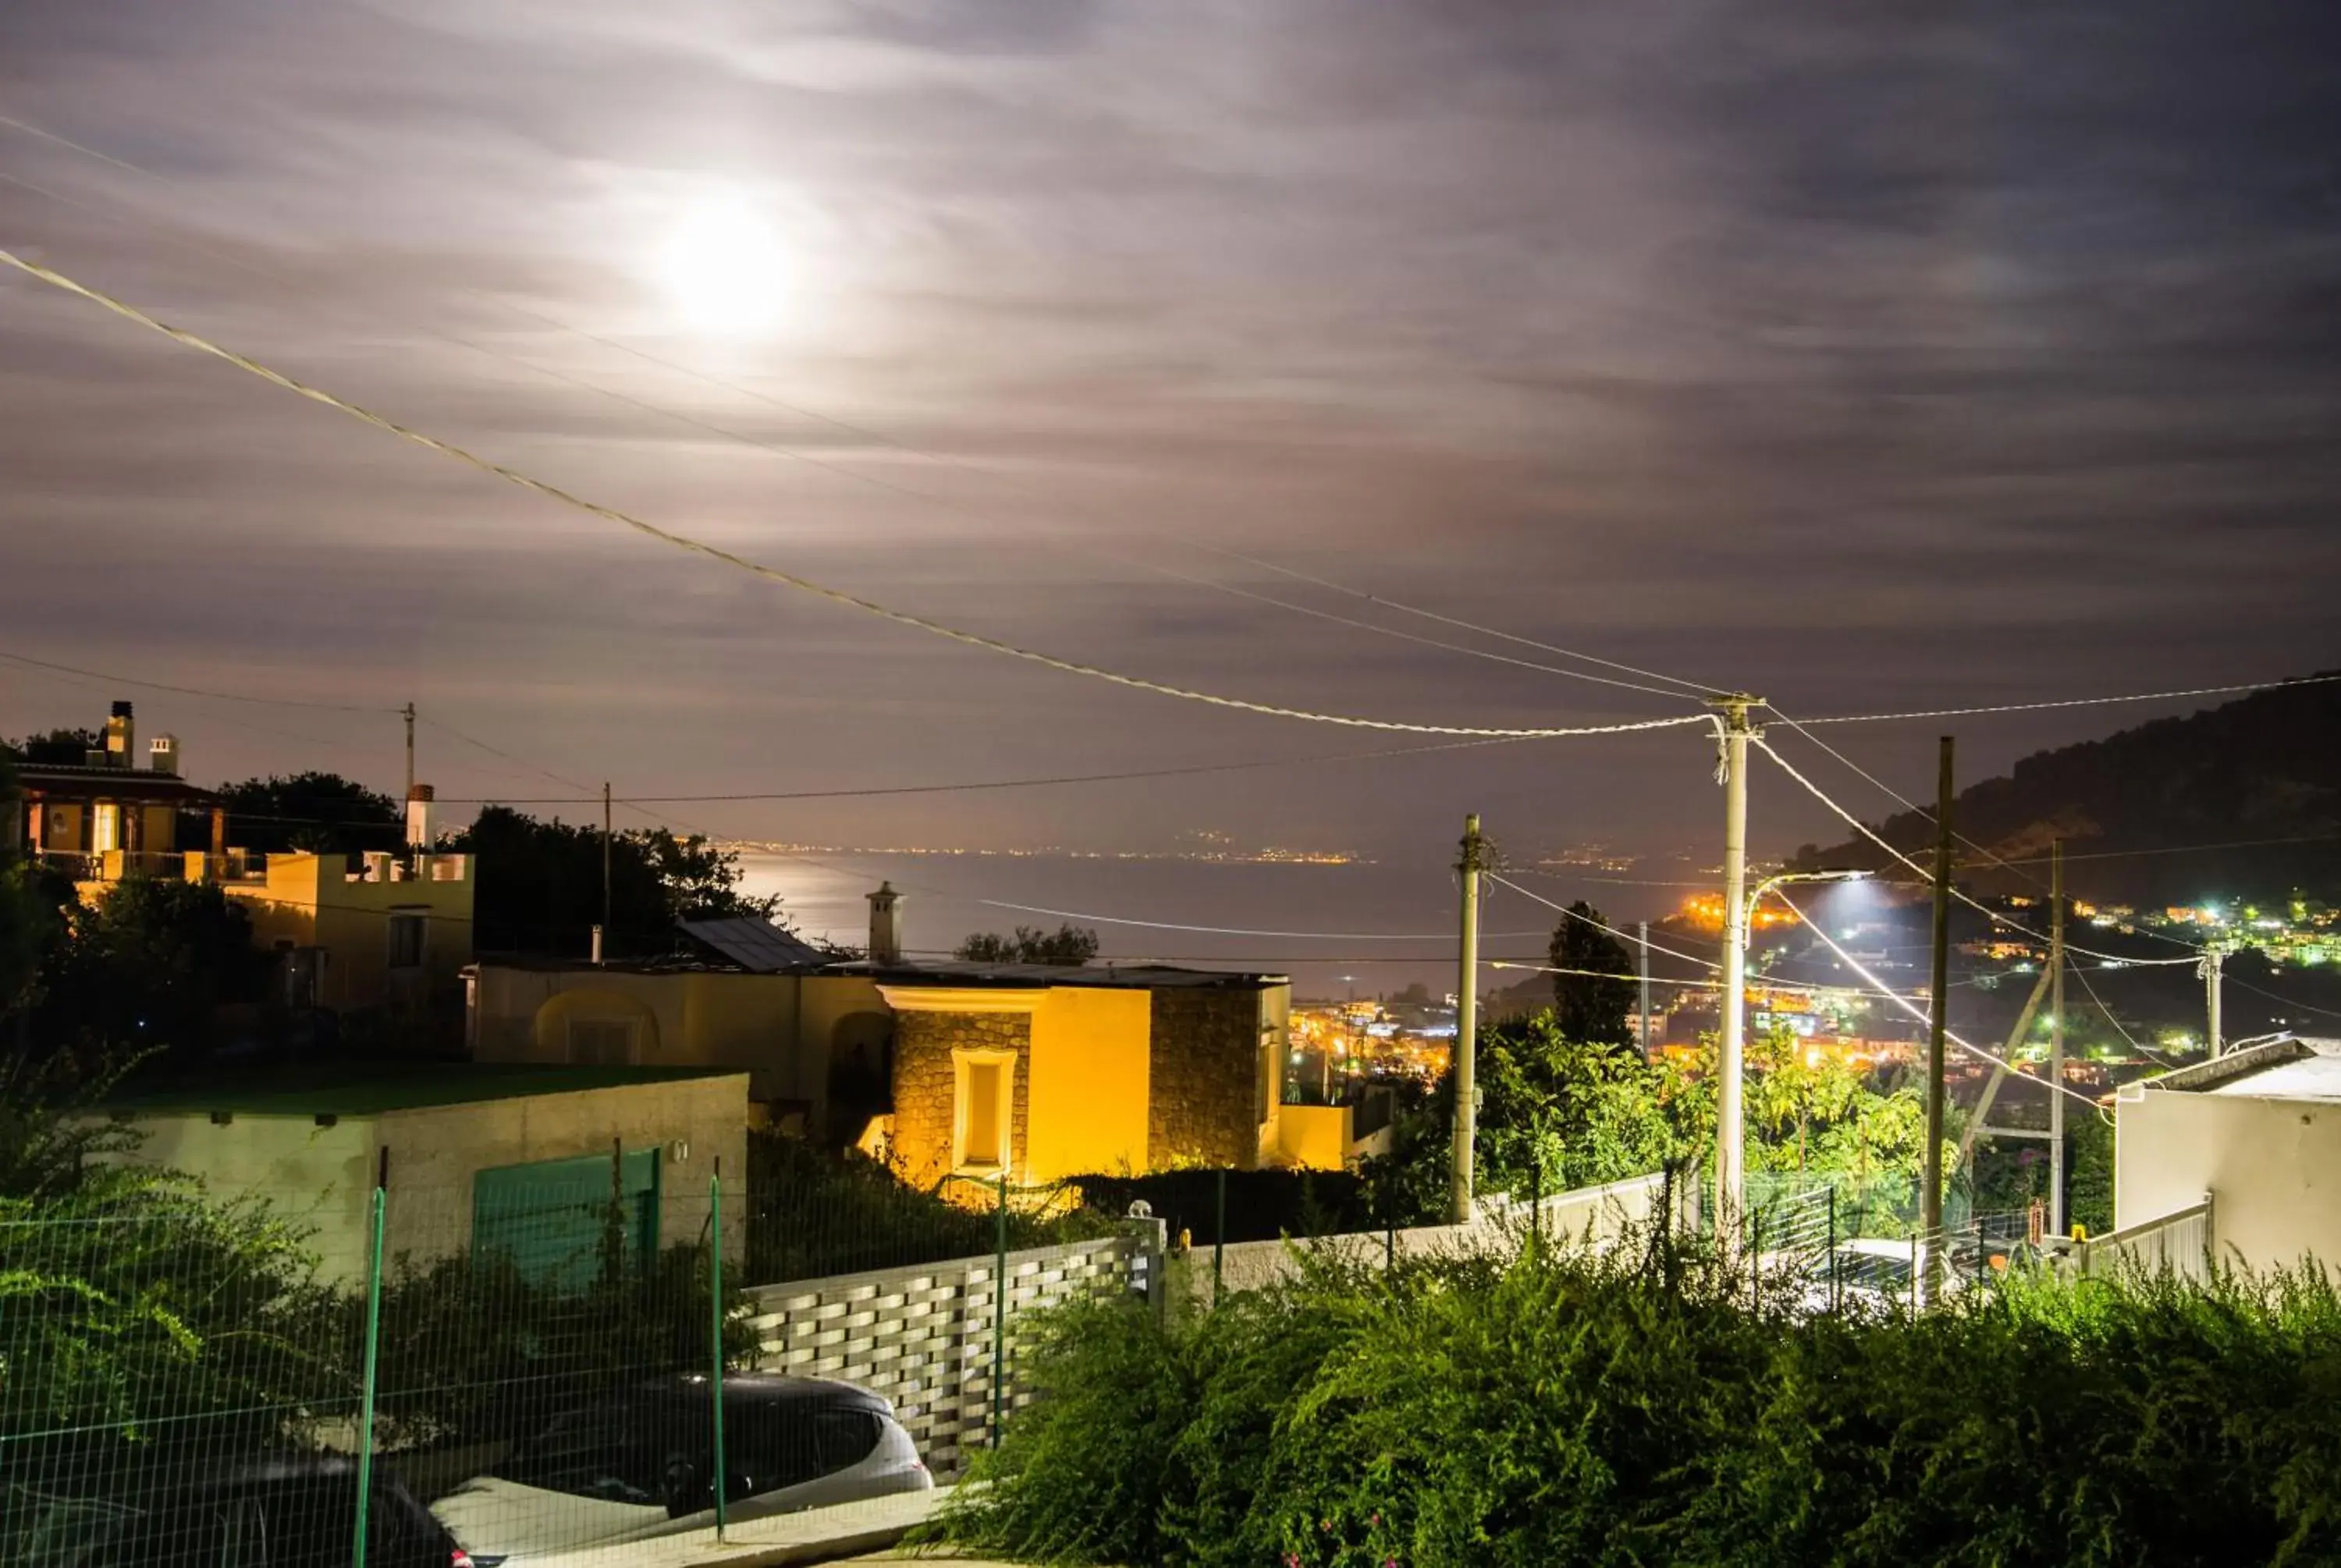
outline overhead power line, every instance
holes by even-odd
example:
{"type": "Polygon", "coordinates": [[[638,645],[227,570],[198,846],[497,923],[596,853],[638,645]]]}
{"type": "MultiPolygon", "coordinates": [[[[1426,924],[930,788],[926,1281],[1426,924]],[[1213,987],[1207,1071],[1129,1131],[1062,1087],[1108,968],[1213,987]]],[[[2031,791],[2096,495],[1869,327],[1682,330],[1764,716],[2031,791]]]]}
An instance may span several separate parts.
{"type": "MultiPolygon", "coordinates": [[[[1862,835],[1930,885],[1934,879],[1933,873],[1898,850],[1783,759],[1775,749],[1758,736],[1751,741],[1805,789],[1862,835]]],[[[1991,922],[2046,944],[2051,938],[2012,920],[1953,887],[1951,896],[1984,914],[1991,922]]],[[[2188,958],[2150,959],[2103,953],[2067,942],[2066,950],[2125,965],[2152,966],[2187,964],[2197,961],[2199,950],[2188,958]]]]}
{"type": "Polygon", "coordinates": [[[133,678],[35,658],[0,649],[0,659],[25,666],[136,688],[164,691],[185,696],[256,704],[378,715],[401,711],[387,705],[359,705],[284,698],[259,697],[133,678]]]}
{"type": "MultiPolygon", "coordinates": [[[[1400,604],[1323,580],[1174,536],[1171,541],[1320,584],[1367,600],[1566,657],[1675,683],[1689,690],[1675,691],[1525,660],[1336,614],[1084,543],[1071,546],[1082,553],[1206,589],[1376,634],[1477,658],[1609,686],[1677,698],[1704,696],[1706,688],[1685,681],[1400,604]]],[[[960,514],[990,520],[989,511],[673,409],[426,323],[418,328],[439,340],[731,441],[752,446],[837,476],[960,514]]],[[[529,320],[888,448],[1029,491],[1012,477],[960,457],[925,448],[597,334],[497,294],[483,296],[529,320]]],[[[0,126],[11,127],[174,189],[184,184],[21,121],[0,116],[0,126]]],[[[196,253],[282,284],[288,281],[267,267],[173,234],[166,237],[196,253]]],[[[8,174],[0,177],[69,207],[125,222],[118,215],[8,174]]]]}
{"type": "MultiPolygon", "coordinates": [[[[1828,935],[1819,924],[1810,919],[1776,888],[1771,892],[1847,967],[1870,983],[1877,994],[1893,1001],[1922,1023],[1933,1023],[1928,1012],[1898,992],[1894,992],[1828,935]]],[[[2018,1071],[2016,1065],[1945,1029],[1943,1037],[1972,1056],[2012,1072],[2018,1071]]],[[[2095,1098],[2059,1083],[2040,1079],[2047,1087],[2081,1101],[2103,1114],[2095,1098]]]]}
{"type": "Polygon", "coordinates": [[[1807,725],[1863,723],[2012,713],[2176,700],[2192,697],[2236,694],[2341,681],[2341,672],[2257,682],[2116,695],[1969,707],[1809,718],[1800,721],[1807,725]]]}
{"type": "Polygon", "coordinates": [[[294,393],[552,501],[633,530],[662,543],[718,561],[844,606],[969,646],[1131,689],[1236,710],[1311,722],[1410,733],[1529,739],[1626,733],[1715,722],[1708,713],[1601,726],[1533,728],[1446,726],[1333,714],[1233,698],[1137,677],[1024,648],[917,616],[764,564],[575,494],[343,400],[188,331],[168,325],[133,305],[2,248],[0,262],[188,347],[211,355],[294,393]]]}

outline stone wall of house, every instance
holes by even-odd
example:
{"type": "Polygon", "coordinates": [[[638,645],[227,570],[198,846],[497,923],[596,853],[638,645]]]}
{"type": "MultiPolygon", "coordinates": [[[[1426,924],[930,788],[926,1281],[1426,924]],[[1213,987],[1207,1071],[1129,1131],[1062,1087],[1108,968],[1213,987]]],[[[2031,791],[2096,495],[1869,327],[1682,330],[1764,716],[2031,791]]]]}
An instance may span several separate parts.
{"type": "Polygon", "coordinates": [[[1260,991],[1236,988],[1169,987],[1155,990],[1151,997],[1149,1166],[1156,1171],[1187,1165],[1249,1169],[1258,1165],[1262,1002],[1260,991]]]}
{"type": "Polygon", "coordinates": [[[1031,1015],[907,1011],[896,1015],[893,1075],[894,1123],[892,1146],[908,1181],[923,1188],[941,1179],[950,1169],[955,1116],[956,1077],[953,1051],[965,1049],[1013,1050],[1016,1054],[1011,1107],[1011,1156],[1021,1168],[1026,1150],[1031,1058],[1031,1015]]]}

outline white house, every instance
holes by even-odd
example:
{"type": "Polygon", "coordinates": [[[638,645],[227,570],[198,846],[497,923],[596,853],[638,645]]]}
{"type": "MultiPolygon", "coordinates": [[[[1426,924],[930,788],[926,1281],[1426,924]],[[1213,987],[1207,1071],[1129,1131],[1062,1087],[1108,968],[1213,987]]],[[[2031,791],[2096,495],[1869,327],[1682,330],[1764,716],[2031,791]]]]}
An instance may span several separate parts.
{"type": "Polygon", "coordinates": [[[2260,1268],[2296,1265],[2306,1256],[2341,1265],[2341,1039],[2286,1038],[2124,1087],[2116,1100],[2116,1226],[2123,1233],[2211,1201],[2216,1213],[2216,1252],[2224,1262],[2260,1268]]]}

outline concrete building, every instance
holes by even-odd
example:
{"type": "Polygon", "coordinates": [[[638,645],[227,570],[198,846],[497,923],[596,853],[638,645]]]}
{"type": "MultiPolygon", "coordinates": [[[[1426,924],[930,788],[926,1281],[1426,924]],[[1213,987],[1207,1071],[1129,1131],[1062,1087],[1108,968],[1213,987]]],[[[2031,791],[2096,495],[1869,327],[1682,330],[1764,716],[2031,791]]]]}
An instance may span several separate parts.
{"type": "Polygon", "coordinates": [[[2213,1199],[2217,1255],[2224,1261],[2260,1268],[2292,1265],[2307,1257],[2341,1265],[2341,1040],[2291,1038],[2237,1051],[2214,1060],[2125,1086],[2116,1099],[2116,1226],[2123,1233],[2213,1199]]]}
{"type": "Polygon", "coordinates": [[[192,1087],[131,1094],[108,1106],[144,1135],[131,1159],[198,1176],[213,1197],[262,1199],[305,1230],[329,1279],[362,1282],[371,1255],[370,1196],[378,1176],[386,1184],[384,1256],[419,1263],[503,1249],[533,1273],[571,1274],[599,1241],[614,1190],[626,1208],[629,1247],[638,1252],[694,1239],[703,1231],[719,1158],[724,1182],[726,1252],[740,1256],[745,1172],[746,1078],[742,1074],[681,1068],[549,1068],[439,1065],[429,1068],[277,1077],[249,1086],[192,1087]]]}
{"type": "Polygon", "coordinates": [[[902,957],[901,898],[889,888],[872,897],[872,959],[844,959],[731,931],[698,957],[610,965],[491,960],[470,971],[472,1052],[479,1061],[717,1066],[747,1071],[752,1097],[774,1120],[797,1116],[833,1138],[882,1149],[909,1180],[926,1186],[951,1174],[1027,1185],[1082,1174],[1153,1171],[1186,1164],[1249,1168],[1270,1163],[1337,1166],[1355,1154],[1346,1107],[1299,1108],[1280,1105],[1290,990],[1285,977],[1167,968],[910,962],[902,957]]]}
{"type": "Polygon", "coordinates": [[[213,879],[248,910],[255,945],[280,954],[282,1000],[288,1005],[343,1009],[422,1003],[435,996],[453,996],[462,987],[464,968],[472,961],[475,883],[473,856],[414,849],[403,858],[383,852],[352,855],[286,851],[213,865],[204,856],[188,855],[186,875],[190,880],[213,879]]]}

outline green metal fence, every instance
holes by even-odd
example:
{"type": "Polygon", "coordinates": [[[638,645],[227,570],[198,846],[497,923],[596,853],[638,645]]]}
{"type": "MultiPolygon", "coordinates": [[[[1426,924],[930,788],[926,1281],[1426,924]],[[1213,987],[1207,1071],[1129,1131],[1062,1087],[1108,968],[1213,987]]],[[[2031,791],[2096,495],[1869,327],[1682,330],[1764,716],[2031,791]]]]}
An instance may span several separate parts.
{"type": "Polygon", "coordinates": [[[65,1198],[0,1208],[0,1564],[70,1568],[253,1562],[327,1568],[450,1568],[460,1550],[481,1558],[571,1552],[691,1531],[734,1534],[804,1508],[887,1508],[953,1472],[1012,1414],[1017,1316],[1080,1288],[1144,1288],[1154,1243],[1128,1226],[1071,1215],[1069,1194],[961,1180],[927,1195],[839,1187],[835,1180],[687,1179],[616,1147],[607,1158],[482,1172],[453,1186],[393,1179],[330,1191],[222,1199],[179,1177],[108,1176],[65,1198]]]}

